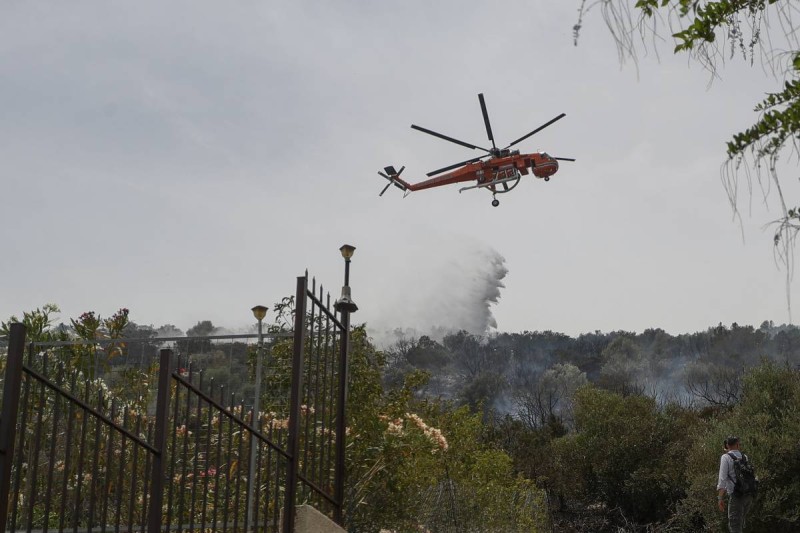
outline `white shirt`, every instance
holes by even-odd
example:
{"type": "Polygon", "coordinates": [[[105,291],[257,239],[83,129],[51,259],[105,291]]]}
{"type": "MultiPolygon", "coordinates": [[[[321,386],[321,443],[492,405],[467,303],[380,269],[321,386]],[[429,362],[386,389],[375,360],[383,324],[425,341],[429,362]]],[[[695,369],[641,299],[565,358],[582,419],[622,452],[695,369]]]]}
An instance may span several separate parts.
{"type": "MultiPolygon", "coordinates": [[[[721,456],[717,489],[725,489],[728,495],[733,494],[736,477],[733,458],[727,453],[721,456]]],[[[732,450],[728,453],[734,454],[737,458],[741,459],[742,455],[740,451],[736,450],[732,450]]]]}

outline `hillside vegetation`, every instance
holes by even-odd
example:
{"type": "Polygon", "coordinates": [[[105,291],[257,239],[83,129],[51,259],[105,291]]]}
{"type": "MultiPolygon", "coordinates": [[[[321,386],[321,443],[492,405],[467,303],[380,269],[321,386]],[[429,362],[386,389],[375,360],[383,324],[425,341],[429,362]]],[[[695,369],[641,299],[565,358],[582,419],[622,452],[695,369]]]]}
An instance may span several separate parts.
{"type": "MultiPolygon", "coordinates": [[[[715,482],[723,437],[738,434],[761,479],[761,490],[749,520],[748,531],[790,532],[800,526],[800,329],[765,322],[758,328],[733,324],[686,335],[671,335],[659,329],[632,332],[589,333],[574,337],[552,332],[507,333],[481,337],[458,331],[441,339],[401,337],[386,350],[377,350],[362,325],[352,331],[347,449],[346,517],[349,531],[422,532],[640,531],[645,532],[723,531],[723,517],[716,509],[715,482]]],[[[127,308],[106,319],[89,312],[65,325],[52,325],[53,305],[22,315],[32,340],[52,340],[110,338],[116,340],[104,350],[79,349],[90,356],[75,360],[86,372],[105,368],[99,379],[109,379],[108,393],[147,405],[153,368],[140,368],[141,358],[124,339],[143,336],[156,349],[159,335],[181,333],[172,326],[138,326],[129,321],[127,308]]],[[[174,348],[193,359],[195,367],[246,395],[253,377],[253,347],[233,340],[223,349],[208,340],[173,341],[174,348]]],[[[273,357],[290,349],[288,338],[269,347],[273,357]]],[[[208,335],[215,328],[206,320],[189,332],[208,335]]]]}

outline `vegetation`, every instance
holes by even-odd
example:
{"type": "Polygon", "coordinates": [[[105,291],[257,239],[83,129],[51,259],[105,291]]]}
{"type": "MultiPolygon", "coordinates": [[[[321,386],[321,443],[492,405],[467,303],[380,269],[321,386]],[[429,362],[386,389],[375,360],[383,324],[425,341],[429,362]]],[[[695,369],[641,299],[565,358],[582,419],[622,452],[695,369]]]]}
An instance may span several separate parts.
{"type": "MultiPolygon", "coordinates": [[[[638,49],[663,37],[661,27],[665,25],[675,44],[674,53],[686,53],[716,73],[718,64],[737,55],[752,63],[758,58],[777,75],[778,87],[754,108],[760,116],[752,126],[737,134],[727,144],[727,156],[738,166],[750,154],[757,169],[764,165],[778,184],[775,165],[784,149],[796,148],[795,142],[800,132],[800,45],[796,33],[797,7],[789,0],[635,0],[600,0],[589,2],[581,0],[579,22],[575,25],[576,44],[585,13],[599,6],[607,25],[618,45],[621,57],[636,58],[638,49]]],[[[799,219],[797,209],[784,213],[790,223],[799,219]]]]}
{"type": "MultiPolygon", "coordinates": [[[[348,458],[347,517],[353,531],[418,531],[423,527],[438,531],[542,531],[547,518],[542,490],[513,471],[511,456],[480,438],[484,426],[479,414],[446,403],[419,401],[414,392],[428,380],[424,372],[410,372],[399,389],[383,390],[384,357],[368,340],[363,326],[352,330],[350,409],[348,458]]],[[[141,522],[146,515],[147,453],[84,408],[67,407],[62,398],[29,378],[24,386],[22,434],[16,476],[12,522],[40,528],[68,526],[83,527],[141,522]]],[[[164,521],[185,524],[243,520],[249,444],[237,421],[216,414],[208,402],[191,400],[181,386],[172,383],[168,437],[168,483],[164,521]]],[[[136,344],[117,334],[130,327],[125,309],[107,320],[88,312],[61,330],[61,338],[76,341],[65,347],[40,345],[29,362],[41,373],[132,434],[149,441],[153,434],[154,368],[119,373],[118,368],[136,369],[136,344]]],[[[287,383],[291,357],[291,338],[270,345],[270,365],[262,407],[262,431],[276,442],[285,443],[287,383]]],[[[268,520],[276,520],[280,509],[279,492],[274,475],[278,453],[256,470],[268,520]]],[[[213,378],[214,345],[191,348],[188,340],[177,342],[185,355],[191,353],[193,372],[213,378]]],[[[301,426],[315,425],[327,417],[303,405],[301,426]]],[[[247,405],[230,402],[234,419],[247,420],[247,405]]],[[[274,328],[283,331],[292,302],[285,302],[274,328]]],[[[244,347],[245,378],[252,372],[252,351],[244,347]]],[[[303,462],[323,464],[319,457],[303,456],[303,462]]],[[[224,403],[224,394],[212,387],[212,396],[224,403]]],[[[179,374],[192,380],[189,368],[178,368],[179,374]]],[[[43,333],[59,327],[48,321],[43,333]]],[[[301,439],[300,447],[307,455],[310,448],[301,439]]],[[[314,497],[302,492],[302,499],[314,497]]]]}
{"type": "Polygon", "coordinates": [[[795,531],[800,525],[793,497],[800,485],[793,472],[797,469],[800,407],[800,328],[764,322],[760,327],[719,325],[702,332],[674,336],[656,328],[637,334],[625,331],[584,334],[575,338],[552,332],[529,332],[481,337],[460,333],[441,340],[401,338],[386,351],[389,367],[384,377],[389,387],[397,387],[398,369],[436,371],[436,383],[422,383],[416,395],[417,402],[433,397],[474,409],[484,420],[480,441],[503,450],[513,459],[513,471],[545,491],[551,521],[556,530],[595,532],[608,531],[716,531],[723,526],[715,504],[715,484],[722,439],[729,434],[741,434],[745,450],[757,466],[763,489],[750,520],[752,531],[795,531]],[[476,390],[484,390],[483,402],[474,396],[476,390]]]}
{"type": "Polygon", "coordinates": [[[723,168],[724,185],[732,208],[738,216],[739,178],[746,180],[745,190],[752,195],[754,177],[765,199],[771,196],[777,200],[781,215],[772,223],[775,229],[773,236],[776,254],[786,267],[787,302],[791,319],[791,298],[789,287],[792,278],[794,241],[800,229],[800,207],[796,201],[785,197],[781,175],[780,160],[800,155],[797,141],[800,136],[800,42],[797,23],[798,5],[790,0],[580,0],[578,21],[574,27],[576,45],[586,15],[597,7],[617,44],[620,59],[636,59],[640,50],[671,36],[675,54],[687,54],[708,69],[714,78],[719,78],[719,64],[738,57],[752,65],[758,58],[762,68],[755,71],[757,76],[763,76],[764,71],[773,74],[772,87],[765,87],[766,98],[755,104],[754,110],[758,115],[754,124],[740,132],[733,134],[726,147],[727,161],[723,168]]]}
{"type": "Polygon", "coordinates": [[[409,372],[401,385],[385,392],[381,382],[384,363],[383,355],[372,347],[362,326],[354,331],[351,358],[350,422],[352,443],[348,450],[349,522],[351,531],[375,531],[380,528],[396,531],[544,531],[546,513],[543,493],[530,481],[514,471],[511,457],[497,446],[482,439],[483,427],[480,414],[472,412],[467,406],[457,407],[447,402],[417,398],[415,392],[428,383],[428,375],[420,370],[409,372]]]}
{"type": "MultiPolygon", "coordinates": [[[[573,337],[551,332],[530,332],[482,337],[460,332],[441,339],[401,337],[385,351],[376,350],[362,325],[352,330],[350,405],[348,424],[346,515],[350,531],[645,531],[721,531],[723,516],[716,510],[714,486],[723,437],[738,434],[761,479],[761,490],[749,521],[750,531],[795,531],[800,525],[800,479],[800,329],[766,322],[759,327],[720,325],[700,333],[672,336],[663,331],[592,333],[573,337]]],[[[104,490],[114,495],[121,516],[142,516],[145,502],[131,495],[144,489],[141,483],[119,484],[116,479],[144,479],[144,456],[100,425],[77,413],[56,415],[58,399],[34,385],[26,401],[41,405],[24,448],[29,483],[52,490],[54,505],[73,509],[68,521],[98,521],[102,515],[90,496],[104,490]],[[63,452],[52,465],[44,459],[64,445],[67,431],[86,433],[85,441],[100,446],[83,466],[63,452]]],[[[170,494],[173,520],[199,521],[201,494],[204,512],[233,518],[243,516],[248,445],[234,422],[213,415],[206,404],[193,406],[181,400],[179,412],[190,422],[170,428],[170,494]]],[[[145,439],[151,429],[153,367],[139,368],[126,337],[112,334],[153,330],[123,323],[128,315],[121,311],[106,320],[88,312],[68,327],[54,326],[50,306],[25,315],[41,339],[73,337],[79,332],[117,348],[81,353],[95,364],[72,369],[86,378],[75,387],[76,394],[145,439]],[[102,369],[100,378],[84,374],[89,368],[102,369]]],[[[214,366],[242,365],[245,383],[252,370],[252,351],[244,346],[233,351],[197,348],[194,369],[204,364],[210,378],[214,366]]],[[[266,388],[285,392],[292,343],[288,338],[271,346],[272,364],[266,388]]],[[[277,442],[286,437],[281,393],[264,396],[263,426],[277,442]]],[[[32,515],[35,527],[42,528],[48,515],[39,501],[21,501],[19,519],[32,515]]],[[[291,302],[285,302],[274,331],[290,328],[291,302]]],[[[68,385],[71,375],[62,369],[55,380],[68,385]]],[[[247,407],[239,402],[233,411],[243,417],[247,407]]],[[[267,510],[274,518],[277,508],[273,502],[267,510]]],[[[50,518],[49,527],[58,527],[58,518],[50,518]]]]}

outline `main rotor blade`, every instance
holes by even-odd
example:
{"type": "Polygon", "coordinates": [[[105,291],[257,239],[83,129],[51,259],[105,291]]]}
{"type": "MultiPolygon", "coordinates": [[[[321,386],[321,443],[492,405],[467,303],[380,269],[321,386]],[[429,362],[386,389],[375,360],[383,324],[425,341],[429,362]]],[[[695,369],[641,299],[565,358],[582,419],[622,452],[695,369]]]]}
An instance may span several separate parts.
{"type": "Polygon", "coordinates": [[[540,131],[566,116],[566,114],[562,113],[553,119],[520,138],[514,141],[505,148],[509,148],[533,135],[534,134],[540,131]]]}
{"type": "Polygon", "coordinates": [[[391,186],[393,182],[390,180],[387,184],[379,194],[379,196],[382,196],[390,186],[391,186]]]}
{"type": "Polygon", "coordinates": [[[573,162],[577,160],[574,158],[555,157],[554,158],[554,159],[562,161],[569,161],[573,162]]]}
{"type": "Polygon", "coordinates": [[[478,161],[487,156],[482,156],[457,163],[450,165],[446,167],[435,170],[426,174],[429,178],[430,177],[464,165],[478,161]]]}
{"type": "Polygon", "coordinates": [[[489,140],[492,142],[492,146],[496,149],[496,147],[491,128],[487,110],[483,94],[479,92],[479,100],[481,107],[486,129],[489,140]]]}
{"type": "Polygon", "coordinates": [[[411,128],[418,130],[431,135],[466,147],[472,149],[479,149],[484,151],[488,153],[490,150],[477,146],[464,142],[442,134],[433,131],[416,125],[411,124],[411,128]]]}

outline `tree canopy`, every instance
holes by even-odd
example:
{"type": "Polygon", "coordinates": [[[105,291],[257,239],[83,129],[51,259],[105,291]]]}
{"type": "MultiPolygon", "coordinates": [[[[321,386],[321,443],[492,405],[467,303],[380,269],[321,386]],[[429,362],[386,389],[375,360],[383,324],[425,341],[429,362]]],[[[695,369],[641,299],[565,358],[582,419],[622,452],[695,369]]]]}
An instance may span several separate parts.
{"type": "Polygon", "coordinates": [[[764,99],[754,104],[755,122],[743,131],[732,134],[726,145],[726,159],[722,172],[726,191],[734,213],[738,214],[739,178],[744,177],[748,191],[752,191],[754,178],[765,197],[775,194],[782,212],[774,223],[775,231],[773,235],[777,256],[787,267],[787,296],[792,267],[794,240],[800,230],[800,200],[793,201],[784,197],[778,162],[784,156],[800,156],[797,140],[800,136],[800,41],[797,34],[798,5],[789,0],[580,0],[578,21],[574,27],[576,46],[585,15],[598,8],[617,45],[621,61],[637,58],[637,54],[665,37],[665,31],[673,39],[675,54],[687,54],[707,68],[716,79],[720,64],[738,57],[754,65],[757,59],[762,67],[773,75],[764,99]]]}

